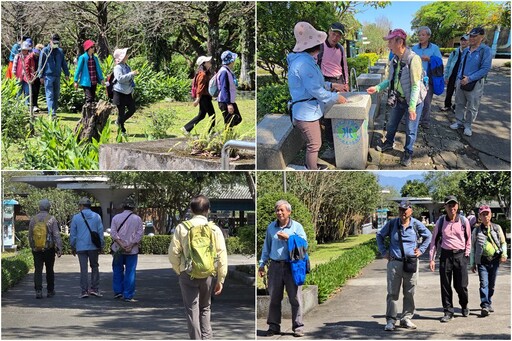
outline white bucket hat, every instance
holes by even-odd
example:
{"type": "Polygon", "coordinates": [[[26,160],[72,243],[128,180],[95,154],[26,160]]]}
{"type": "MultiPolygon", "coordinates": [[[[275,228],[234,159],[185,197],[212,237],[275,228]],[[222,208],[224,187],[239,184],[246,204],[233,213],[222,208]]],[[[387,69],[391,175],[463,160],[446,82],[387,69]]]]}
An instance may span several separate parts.
{"type": "Polygon", "coordinates": [[[316,30],[312,25],[307,22],[298,22],[294,28],[294,35],[296,40],[296,44],[294,48],[293,47],[293,52],[300,52],[318,45],[324,43],[328,35],[325,32],[316,30]]]}
{"type": "Polygon", "coordinates": [[[202,56],[198,57],[198,58],[196,62],[196,65],[201,65],[205,62],[207,62],[211,61],[212,57],[210,56],[202,56]]]}
{"type": "Polygon", "coordinates": [[[122,49],[116,49],[113,54],[113,56],[115,60],[116,64],[118,64],[122,62],[122,61],[125,57],[129,48],[124,48],[122,49]]]}

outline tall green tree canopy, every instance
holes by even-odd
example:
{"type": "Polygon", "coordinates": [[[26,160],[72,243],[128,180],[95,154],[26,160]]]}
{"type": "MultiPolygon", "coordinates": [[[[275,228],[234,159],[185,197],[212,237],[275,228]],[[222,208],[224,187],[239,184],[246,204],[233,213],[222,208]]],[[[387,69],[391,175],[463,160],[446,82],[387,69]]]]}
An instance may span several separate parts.
{"type": "Polygon", "coordinates": [[[429,190],[425,182],[418,180],[407,180],[407,181],[404,185],[401,190],[401,196],[404,197],[429,197],[430,195],[429,190]]]}
{"type": "Polygon", "coordinates": [[[510,218],[511,185],[510,172],[479,172],[471,171],[473,172],[468,172],[466,178],[461,181],[461,186],[468,197],[470,197],[474,207],[479,201],[486,200],[497,200],[506,216],[510,218]]]}

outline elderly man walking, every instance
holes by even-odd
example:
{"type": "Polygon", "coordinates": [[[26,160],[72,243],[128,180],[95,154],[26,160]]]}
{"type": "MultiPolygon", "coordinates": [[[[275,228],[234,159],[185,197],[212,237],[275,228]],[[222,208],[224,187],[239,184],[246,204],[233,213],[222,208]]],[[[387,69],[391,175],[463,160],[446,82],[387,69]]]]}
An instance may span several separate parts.
{"type": "Polygon", "coordinates": [[[464,128],[464,135],[469,137],[472,136],[472,124],[476,119],[481,99],[483,95],[484,87],[484,80],[491,68],[492,62],[492,56],[491,49],[486,45],[482,43],[485,33],[484,29],[480,27],[476,27],[469,32],[469,48],[464,51],[458,73],[456,86],[457,88],[455,99],[456,104],[455,113],[456,122],[449,126],[451,129],[456,130],[460,128],[464,128]]]}
{"type": "Polygon", "coordinates": [[[377,242],[379,250],[382,256],[388,260],[387,267],[387,292],[386,325],[384,331],[393,331],[397,320],[398,308],[398,302],[400,289],[403,285],[403,306],[400,323],[401,327],[409,329],[417,329],[416,325],[411,321],[415,312],[415,305],[414,296],[418,278],[418,267],[419,257],[425,252],[429,245],[432,237],[431,232],[418,220],[412,217],[413,210],[410,202],[406,200],[401,202],[399,206],[399,217],[388,221],[384,226],[377,234],[377,242]],[[390,241],[388,250],[386,247],[385,240],[388,236],[390,241]]]}
{"type": "Polygon", "coordinates": [[[39,210],[41,211],[30,220],[28,236],[30,246],[32,250],[35,271],[34,272],[34,284],[36,292],[36,298],[39,299],[43,298],[42,290],[43,288],[42,277],[43,265],[46,269],[47,298],[55,296],[54,270],[55,254],[59,257],[62,255],[62,243],[58,223],[55,217],[49,214],[51,205],[49,199],[42,199],[39,203],[39,210]]]}
{"type": "Polygon", "coordinates": [[[460,44],[459,48],[454,49],[450,54],[444,71],[444,76],[446,87],[446,94],[444,103],[444,107],[439,110],[443,111],[443,112],[452,110],[452,98],[455,91],[455,85],[457,77],[463,51],[467,48],[468,44],[469,35],[465,34],[460,37],[460,44]]]}

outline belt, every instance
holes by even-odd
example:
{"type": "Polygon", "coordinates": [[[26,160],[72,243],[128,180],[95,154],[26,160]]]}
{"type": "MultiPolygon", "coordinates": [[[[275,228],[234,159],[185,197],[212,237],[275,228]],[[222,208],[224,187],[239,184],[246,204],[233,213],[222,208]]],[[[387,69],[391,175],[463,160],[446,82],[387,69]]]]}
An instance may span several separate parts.
{"type": "Polygon", "coordinates": [[[272,262],[284,264],[282,263],[288,263],[288,261],[286,260],[276,260],[270,259],[272,262]]]}
{"type": "Polygon", "coordinates": [[[403,262],[403,258],[390,257],[390,260],[393,261],[398,261],[403,262]]]}
{"type": "Polygon", "coordinates": [[[442,248],[442,251],[449,253],[457,254],[460,253],[465,252],[465,250],[459,250],[461,249],[454,250],[450,250],[442,248]]]}

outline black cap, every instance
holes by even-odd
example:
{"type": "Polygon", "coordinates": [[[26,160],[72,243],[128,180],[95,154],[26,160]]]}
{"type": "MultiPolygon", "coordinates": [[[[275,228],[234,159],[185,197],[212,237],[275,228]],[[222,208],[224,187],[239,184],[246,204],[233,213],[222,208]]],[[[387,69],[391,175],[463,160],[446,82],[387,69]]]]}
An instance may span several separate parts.
{"type": "Polygon", "coordinates": [[[125,208],[134,209],[136,206],[136,204],[134,200],[130,198],[128,198],[124,200],[123,204],[123,208],[125,208]]]}
{"type": "Polygon", "coordinates": [[[481,27],[476,27],[472,29],[469,33],[470,36],[479,35],[483,35],[485,34],[485,30],[481,27]]]}
{"type": "Polygon", "coordinates": [[[345,28],[343,24],[336,22],[337,23],[333,23],[330,28],[332,31],[336,31],[342,33],[340,34],[345,35],[345,28]]]}
{"type": "Polygon", "coordinates": [[[55,34],[52,35],[51,40],[54,42],[58,42],[60,41],[60,37],[59,35],[55,33],[55,34]]]}
{"type": "Polygon", "coordinates": [[[404,200],[400,202],[399,207],[399,208],[406,209],[411,208],[412,206],[409,200],[404,200]]]}
{"type": "Polygon", "coordinates": [[[451,202],[455,202],[457,204],[459,203],[457,198],[455,196],[451,195],[450,196],[446,196],[444,202],[445,200],[445,205],[450,203],[451,202]]]}

